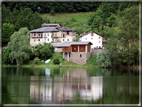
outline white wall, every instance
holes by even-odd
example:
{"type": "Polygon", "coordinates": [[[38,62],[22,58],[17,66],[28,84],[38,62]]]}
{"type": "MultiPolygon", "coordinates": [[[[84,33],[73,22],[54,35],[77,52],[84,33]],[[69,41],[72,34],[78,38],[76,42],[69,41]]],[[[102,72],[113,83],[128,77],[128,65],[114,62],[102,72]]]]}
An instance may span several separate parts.
{"type": "Polygon", "coordinates": [[[48,33],[43,33],[43,39],[44,42],[48,43],[52,42],[52,37],[51,39],[52,32],[48,32],[48,33]],[[45,37],[46,35],[46,38],[44,38],[45,37]],[[49,42],[48,40],[49,38],[49,42]],[[48,35],[49,34],[49,37],[48,35]]]}
{"type": "Polygon", "coordinates": [[[79,40],[82,41],[90,41],[90,42],[94,44],[90,46],[92,47],[91,48],[97,47],[98,46],[99,48],[99,45],[102,49],[102,36],[99,35],[95,33],[94,34],[93,32],[94,36],[91,36],[91,33],[90,33],[86,35],[81,37],[79,40]],[[99,38],[100,36],[100,39],[99,38]],[[86,40],[86,38],[87,38],[87,39],[86,40]],[[100,41],[100,44],[99,42],[100,41]]]}

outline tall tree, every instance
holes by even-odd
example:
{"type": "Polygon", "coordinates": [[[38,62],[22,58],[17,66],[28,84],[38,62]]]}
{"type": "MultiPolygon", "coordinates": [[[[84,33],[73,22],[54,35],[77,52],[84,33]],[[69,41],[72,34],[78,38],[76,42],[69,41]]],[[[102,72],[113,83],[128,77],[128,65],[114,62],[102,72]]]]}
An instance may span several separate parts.
{"type": "Polygon", "coordinates": [[[29,44],[30,40],[30,33],[28,29],[29,28],[20,28],[18,32],[14,32],[14,33],[10,38],[10,42],[8,44],[8,48],[11,49],[11,54],[10,52],[9,57],[12,63],[15,58],[17,65],[22,65],[24,60],[29,59],[29,54],[25,51],[29,49],[30,49],[30,42],[29,44]]]}
{"type": "Polygon", "coordinates": [[[10,40],[10,36],[14,33],[15,29],[15,26],[13,24],[7,23],[3,23],[2,30],[2,43],[3,47],[4,45],[8,45],[7,44],[10,40]]]}

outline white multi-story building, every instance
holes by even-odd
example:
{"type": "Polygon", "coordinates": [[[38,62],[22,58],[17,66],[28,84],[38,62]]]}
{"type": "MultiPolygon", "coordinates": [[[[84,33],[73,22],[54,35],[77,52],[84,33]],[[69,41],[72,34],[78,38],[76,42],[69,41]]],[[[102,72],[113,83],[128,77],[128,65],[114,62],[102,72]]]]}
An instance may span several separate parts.
{"type": "Polygon", "coordinates": [[[86,33],[80,35],[79,41],[82,41],[80,42],[85,41],[89,41],[94,45],[91,45],[91,48],[94,48],[92,49],[97,48],[102,48],[103,46],[103,36],[93,31],[86,33]]]}

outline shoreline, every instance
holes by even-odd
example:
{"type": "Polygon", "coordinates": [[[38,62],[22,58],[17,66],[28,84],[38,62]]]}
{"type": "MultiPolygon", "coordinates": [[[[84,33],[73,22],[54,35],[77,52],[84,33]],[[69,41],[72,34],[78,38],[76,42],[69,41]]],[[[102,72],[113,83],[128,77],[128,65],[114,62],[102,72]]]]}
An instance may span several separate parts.
{"type": "Polygon", "coordinates": [[[111,67],[107,67],[93,66],[88,66],[90,65],[86,66],[80,65],[81,66],[67,65],[51,65],[47,66],[41,65],[24,65],[20,66],[14,65],[2,65],[2,67],[24,67],[37,68],[103,68],[112,69],[116,68],[121,69],[128,69],[139,70],[140,66],[133,66],[127,67],[129,66],[123,66],[111,67]]]}

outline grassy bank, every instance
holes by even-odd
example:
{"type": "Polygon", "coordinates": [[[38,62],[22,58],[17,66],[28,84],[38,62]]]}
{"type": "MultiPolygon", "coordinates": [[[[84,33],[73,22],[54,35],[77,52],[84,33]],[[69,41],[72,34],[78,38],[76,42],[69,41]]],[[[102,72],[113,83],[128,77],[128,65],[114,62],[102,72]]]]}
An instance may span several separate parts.
{"type": "MultiPolygon", "coordinates": [[[[96,61],[96,56],[98,55],[91,55],[90,59],[86,61],[88,62],[87,63],[83,65],[78,64],[71,62],[65,61],[63,58],[63,54],[58,52],[57,52],[55,53],[54,53],[52,57],[50,62],[46,64],[44,63],[46,62],[42,62],[40,61],[38,65],[34,65],[33,62],[33,60],[32,60],[26,64],[22,65],[22,67],[40,67],[47,68],[45,67],[56,68],[62,67],[65,68],[88,68],[86,67],[93,68],[98,68],[99,67],[96,61]],[[53,59],[55,58],[59,58],[60,62],[62,65],[56,65],[53,63],[53,59]]],[[[17,65],[2,65],[5,67],[17,67],[17,65]]]]}

